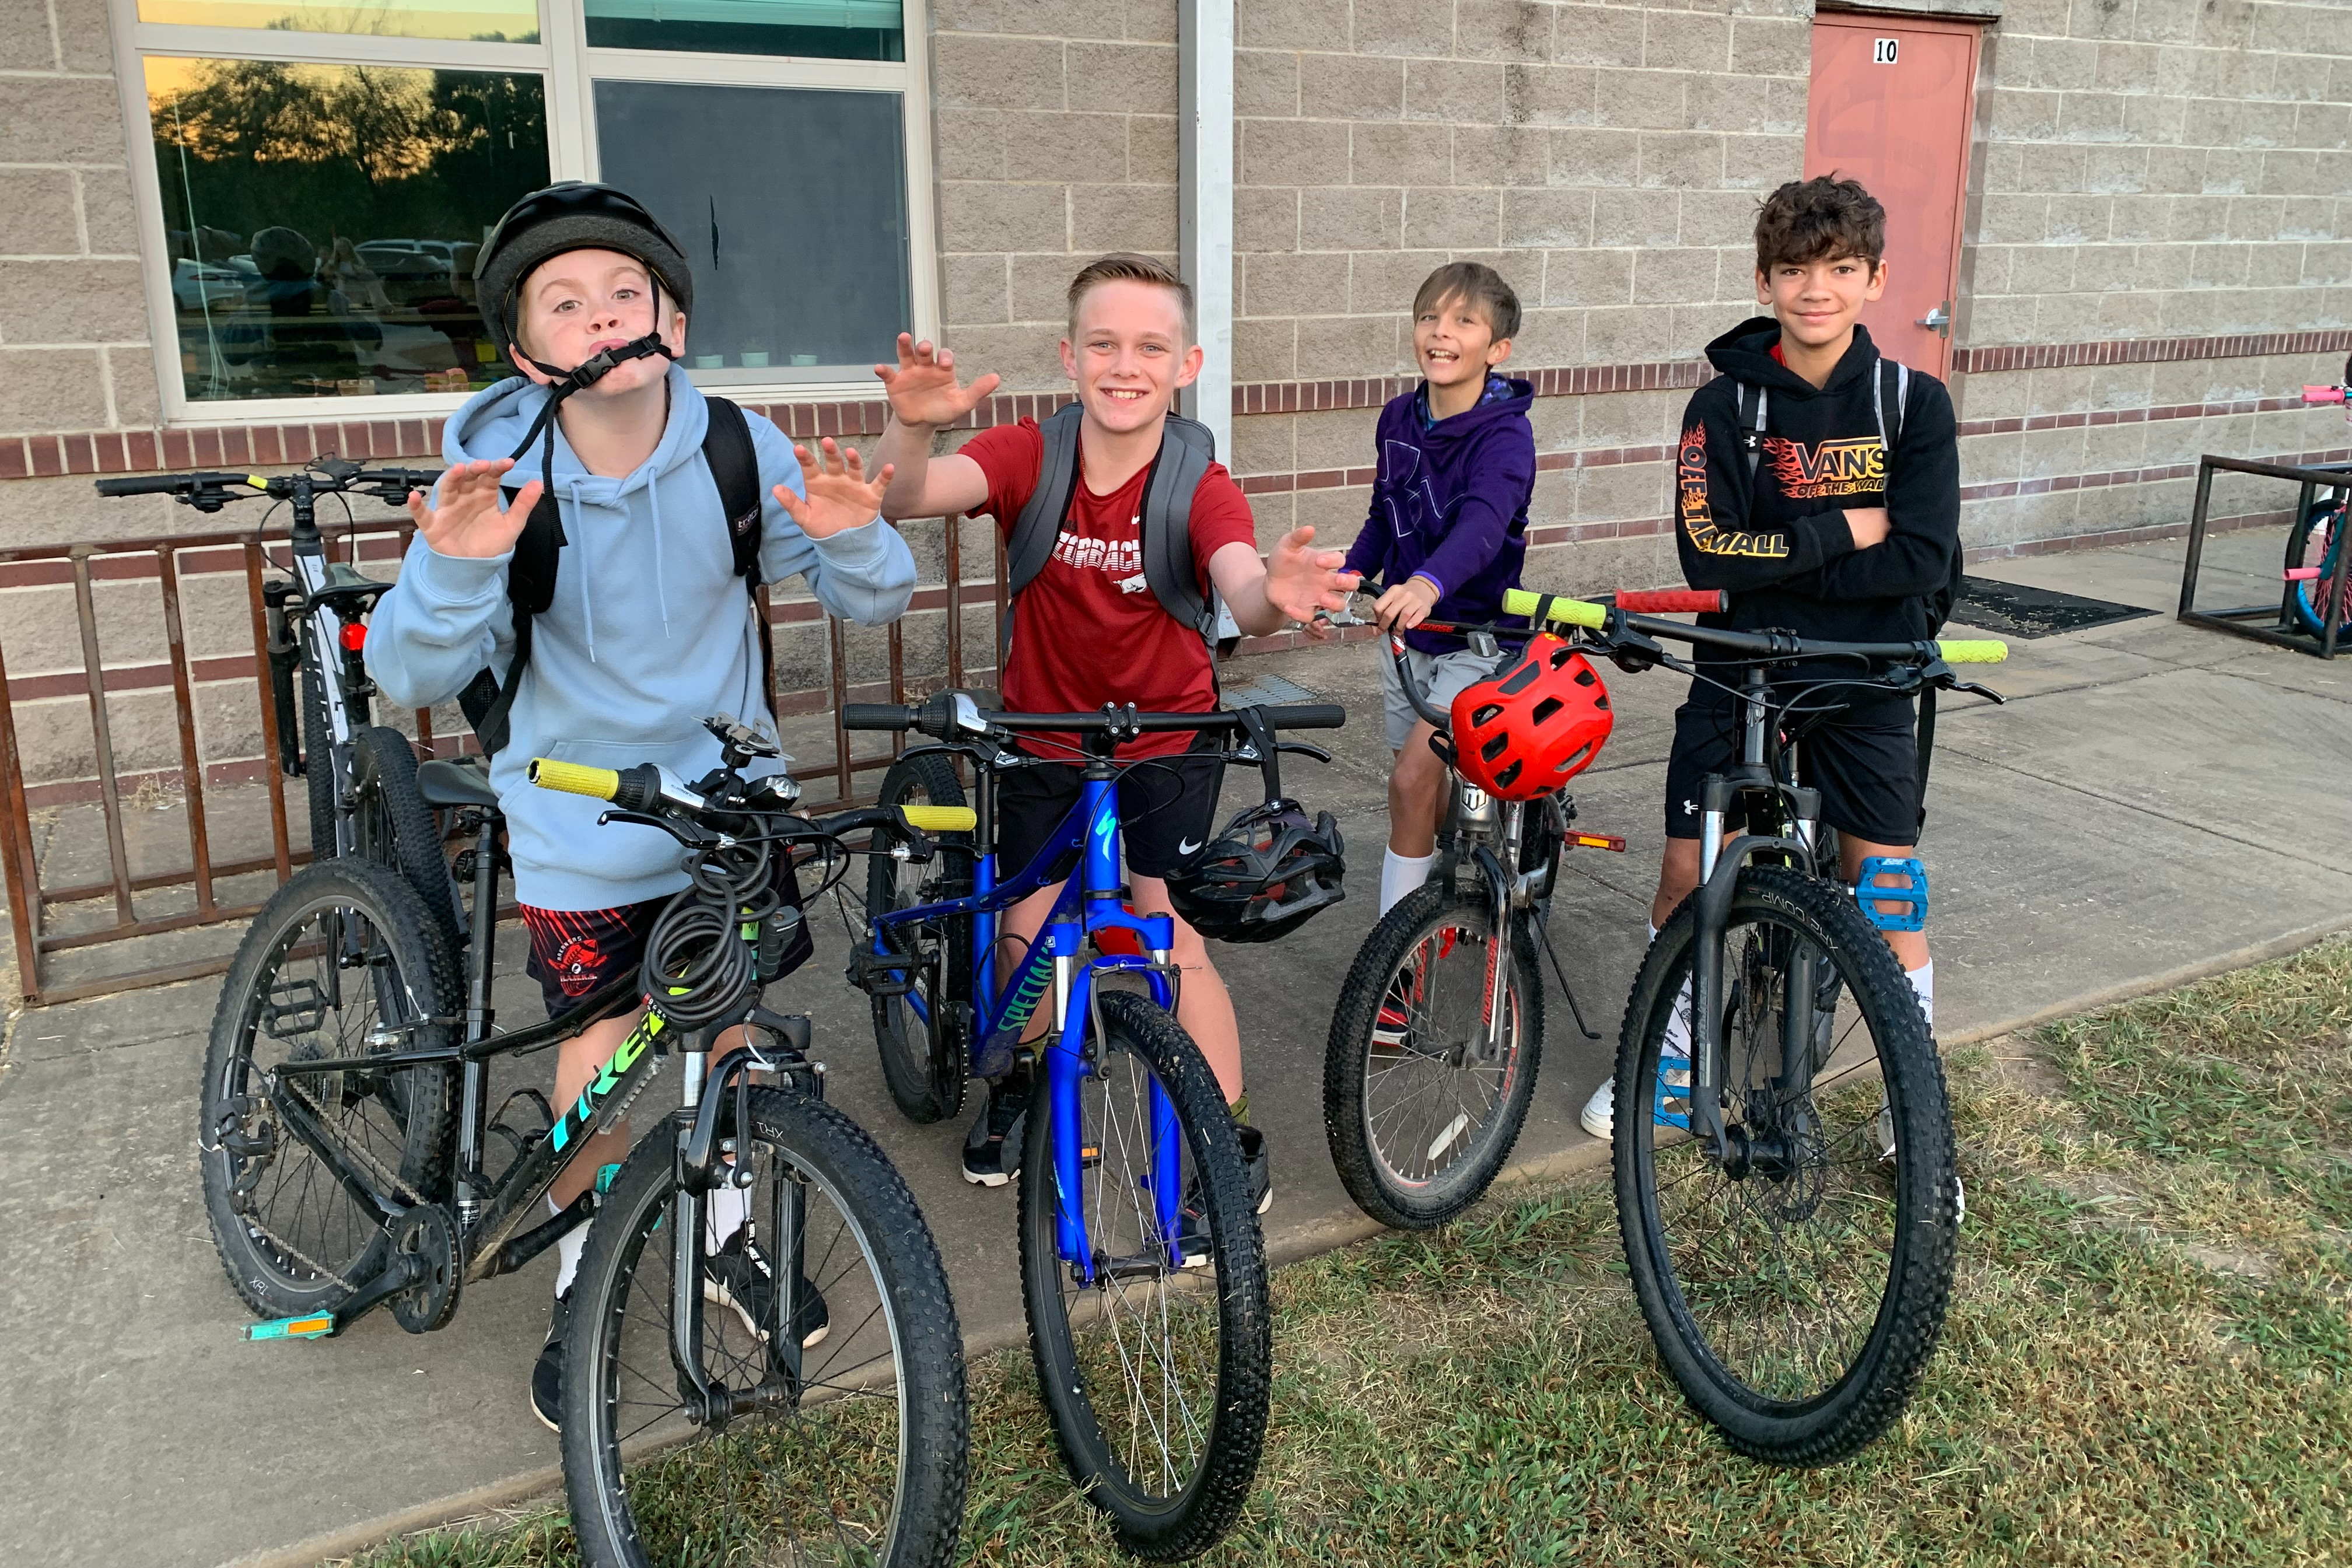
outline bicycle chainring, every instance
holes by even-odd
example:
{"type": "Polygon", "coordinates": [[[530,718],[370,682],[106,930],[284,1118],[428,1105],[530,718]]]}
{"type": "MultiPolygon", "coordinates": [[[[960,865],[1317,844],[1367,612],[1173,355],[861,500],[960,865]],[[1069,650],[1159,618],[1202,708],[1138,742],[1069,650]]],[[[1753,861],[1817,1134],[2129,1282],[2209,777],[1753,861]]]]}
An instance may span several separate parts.
{"type": "Polygon", "coordinates": [[[411,1207],[393,1221],[389,1228],[392,1262],[407,1264],[417,1271],[416,1282],[390,1298],[391,1311],[401,1328],[415,1335],[443,1328],[454,1314],[460,1292],[463,1273],[458,1230],[447,1209],[436,1204],[411,1207]]]}

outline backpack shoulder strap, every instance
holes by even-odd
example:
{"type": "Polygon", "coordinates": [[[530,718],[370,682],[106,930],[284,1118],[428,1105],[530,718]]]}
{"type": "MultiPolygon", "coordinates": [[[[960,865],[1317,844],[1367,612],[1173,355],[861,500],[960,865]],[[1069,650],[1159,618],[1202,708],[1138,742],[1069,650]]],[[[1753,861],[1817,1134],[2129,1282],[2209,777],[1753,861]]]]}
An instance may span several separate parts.
{"type": "Polygon", "coordinates": [[[1078,460],[1078,428],[1084,412],[1074,401],[1049,416],[1038,425],[1044,443],[1037,486],[1015,520],[1005,542],[1006,606],[999,630],[999,681],[1009,656],[1017,597],[1050,559],[1076,484],[1078,460]]]}
{"type": "Polygon", "coordinates": [[[700,448],[718,489],[730,539],[734,573],[754,587],[760,585],[762,510],[756,452],[746,415],[739,406],[724,397],[705,394],[709,421],[700,448]]]}
{"type": "Polygon", "coordinates": [[[509,740],[509,716],[531,653],[533,617],[551,605],[561,551],[566,540],[555,495],[544,489],[516,542],[508,570],[507,588],[513,639],[509,666],[503,682],[486,666],[459,695],[458,702],[486,755],[497,753],[509,740]]]}
{"type": "Polygon", "coordinates": [[[1874,408],[1883,449],[1891,457],[1899,443],[1906,413],[1910,375],[1907,366],[1882,355],[1879,360],[1874,395],[1874,408]]]}
{"type": "Polygon", "coordinates": [[[1213,591],[1202,593],[1190,540],[1190,511],[1194,494],[1213,458],[1213,435],[1196,421],[1171,414],[1143,500],[1141,542],[1147,582],[1163,608],[1181,622],[1196,628],[1212,646],[1216,642],[1213,591]]]}
{"type": "Polygon", "coordinates": [[[1767,390],[1759,384],[1738,383],[1738,419],[1741,431],[1740,442],[1746,458],[1751,482],[1759,467],[1762,441],[1768,413],[1767,390]]]}

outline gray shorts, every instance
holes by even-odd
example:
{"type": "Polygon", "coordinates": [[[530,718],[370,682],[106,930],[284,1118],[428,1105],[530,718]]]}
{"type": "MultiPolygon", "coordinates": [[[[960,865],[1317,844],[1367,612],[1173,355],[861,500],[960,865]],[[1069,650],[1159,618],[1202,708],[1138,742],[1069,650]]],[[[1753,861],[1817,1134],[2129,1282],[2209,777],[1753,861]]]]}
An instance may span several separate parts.
{"type": "MultiPolygon", "coordinates": [[[[1416,683],[1430,705],[1443,711],[1462,689],[1492,673],[1498,660],[1482,657],[1464,648],[1434,655],[1408,647],[1405,658],[1416,683]]],[[[1384,637],[1380,643],[1386,741],[1391,752],[1402,752],[1419,717],[1407,700],[1384,637]]]]}

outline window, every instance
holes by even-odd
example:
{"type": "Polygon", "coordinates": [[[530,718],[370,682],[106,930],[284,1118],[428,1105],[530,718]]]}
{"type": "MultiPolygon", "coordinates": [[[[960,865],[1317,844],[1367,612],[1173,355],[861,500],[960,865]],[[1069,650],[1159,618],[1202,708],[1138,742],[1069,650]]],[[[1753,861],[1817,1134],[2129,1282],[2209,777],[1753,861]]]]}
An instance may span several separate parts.
{"type": "Polygon", "coordinates": [[[920,10],[895,0],[111,0],[127,52],[125,100],[149,146],[133,163],[151,268],[147,284],[168,415],[194,418],[319,416],[318,399],[338,398],[334,415],[439,412],[513,370],[490,349],[472,291],[471,268],[488,228],[515,198],[554,179],[602,179],[635,194],[687,247],[697,290],[685,362],[696,381],[735,390],[865,391],[898,331],[932,325],[923,80],[906,39],[920,36],[920,10]]]}

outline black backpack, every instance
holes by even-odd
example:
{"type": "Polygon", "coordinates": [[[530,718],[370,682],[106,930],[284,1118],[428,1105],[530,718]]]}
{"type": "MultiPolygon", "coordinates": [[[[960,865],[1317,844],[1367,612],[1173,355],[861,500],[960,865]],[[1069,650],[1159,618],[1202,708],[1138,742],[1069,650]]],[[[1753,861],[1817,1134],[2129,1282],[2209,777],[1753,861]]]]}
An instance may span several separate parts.
{"type": "MultiPolygon", "coordinates": [[[[1171,413],[1166,418],[1163,440],[1145,482],[1140,525],[1141,553],[1148,584],[1166,613],[1200,632],[1214,656],[1230,648],[1217,637],[1219,605],[1213,591],[1204,595],[1200,588],[1190,540],[1190,511],[1195,490],[1215,457],[1213,434],[1200,422],[1171,413]]],[[[1039,423],[1044,450],[1037,487],[1016,520],[1006,541],[1008,608],[1000,637],[1000,675],[1011,644],[1014,602],[1051,558],[1077,482],[1081,406],[1071,403],[1039,423]]]]}
{"type": "MultiPolygon", "coordinates": [[[[517,540],[508,574],[508,595],[512,616],[515,651],[504,684],[485,666],[457,699],[486,755],[500,751],[509,739],[509,716],[532,647],[532,618],[551,605],[562,548],[567,543],[553,489],[543,492],[517,540]]],[[[720,496],[732,549],[734,572],[755,599],[762,582],[760,575],[762,511],[756,453],[746,415],[730,400],[705,393],[709,421],[700,449],[720,496]]],[[[773,714],[773,637],[764,616],[756,616],[761,643],[763,694],[773,714]]],[[[509,503],[520,484],[505,486],[509,503]]]]}

